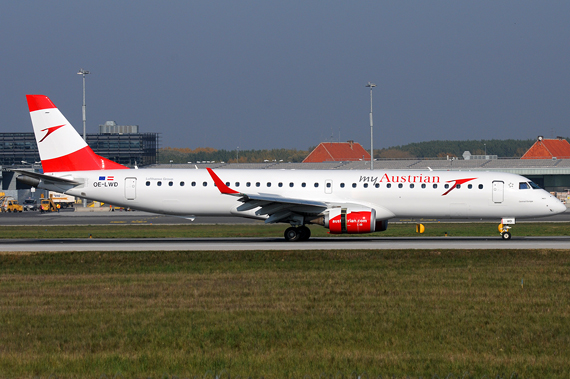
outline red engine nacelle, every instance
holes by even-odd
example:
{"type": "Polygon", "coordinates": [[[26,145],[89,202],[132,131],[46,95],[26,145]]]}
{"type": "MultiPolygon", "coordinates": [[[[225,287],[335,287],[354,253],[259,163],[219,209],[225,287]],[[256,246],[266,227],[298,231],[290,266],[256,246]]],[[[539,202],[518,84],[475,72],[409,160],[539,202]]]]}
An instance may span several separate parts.
{"type": "Polygon", "coordinates": [[[376,231],[376,213],[374,209],[356,210],[352,210],[345,208],[332,208],[325,217],[325,224],[324,226],[328,228],[332,234],[351,234],[370,233],[376,231]]]}

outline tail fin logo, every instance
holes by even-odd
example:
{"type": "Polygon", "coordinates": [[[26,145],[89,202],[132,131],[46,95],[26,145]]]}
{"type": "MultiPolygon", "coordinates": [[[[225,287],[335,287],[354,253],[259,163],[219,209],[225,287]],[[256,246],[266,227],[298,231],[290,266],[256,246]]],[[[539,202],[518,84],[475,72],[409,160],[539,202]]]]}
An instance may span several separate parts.
{"type": "Polygon", "coordinates": [[[43,133],[43,131],[47,131],[47,132],[43,138],[39,141],[40,143],[44,141],[48,136],[60,128],[64,126],[65,125],[58,125],[60,126],[55,126],[41,130],[43,133]]]}

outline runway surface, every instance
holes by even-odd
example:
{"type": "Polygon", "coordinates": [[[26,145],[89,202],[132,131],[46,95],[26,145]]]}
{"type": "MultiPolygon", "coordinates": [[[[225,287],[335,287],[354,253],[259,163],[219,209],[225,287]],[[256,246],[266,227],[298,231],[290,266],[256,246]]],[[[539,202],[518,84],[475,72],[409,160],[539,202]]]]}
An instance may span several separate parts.
{"type": "Polygon", "coordinates": [[[57,252],[74,251],[229,251],[252,250],[337,250],[358,249],[375,250],[398,249],[570,249],[570,237],[513,237],[510,241],[505,241],[500,238],[478,237],[382,238],[340,237],[336,238],[315,238],[305,242],[286,242],[281,238],[216,238],[208,239],[200,238],[176,239],[42,239],[0,240],[0,252],[44,252],[53,251],[57,252]]]}

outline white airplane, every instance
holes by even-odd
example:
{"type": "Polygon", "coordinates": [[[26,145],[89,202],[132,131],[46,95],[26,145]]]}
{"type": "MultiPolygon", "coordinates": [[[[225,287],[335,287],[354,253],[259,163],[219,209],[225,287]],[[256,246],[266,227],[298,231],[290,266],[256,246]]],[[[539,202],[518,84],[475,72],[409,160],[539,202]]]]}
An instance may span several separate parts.
{"type": "Polygon", "coordinates": [[[396,217],[437,218],[502,218],[500,228],[503,239],[511,239],[510,227],[516,219],[554,215],[566,211],[566,206],[553,196],[526,178],[518,175],[497,172],[380,170],[368,171],[328,170],[234,170],[130,169],[95,154],[49,98],[42,95],[26,95],[44,174],[17,170],[20,175],[18,180],[35,187],[139,210],[191,218],[198,216],[233,216],[260,219],[268,223],[290,223],[284,234],[287,241],[307,240],[310,236],[309,224],[321,224],[333,234],[367,233],[386,230],[389,219],[396,217]]]}

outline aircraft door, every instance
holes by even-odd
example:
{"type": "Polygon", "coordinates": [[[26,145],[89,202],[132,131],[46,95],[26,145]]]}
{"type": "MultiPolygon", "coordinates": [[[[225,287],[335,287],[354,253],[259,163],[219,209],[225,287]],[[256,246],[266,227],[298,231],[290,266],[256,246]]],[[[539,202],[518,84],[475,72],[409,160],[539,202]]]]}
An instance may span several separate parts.
{"type": "Polygon", "coordinates": [[[504,182],[502,181],[493,181],[492,186],[492,198],[494,203],[502,203],[504,200],[504,182]]]}
{"type": "Polygon", "coordinates": [[[325,180],[325,193],[327,194],[331,194],[332,192],[332,180],[325,180]]]}
{"type": "Polygon", "coordinates": [[[137,179],[135,178],[126,178],[125,181],[125,196],[127,200],[134,200],[136,197],[136,183],[137,179]]]}

